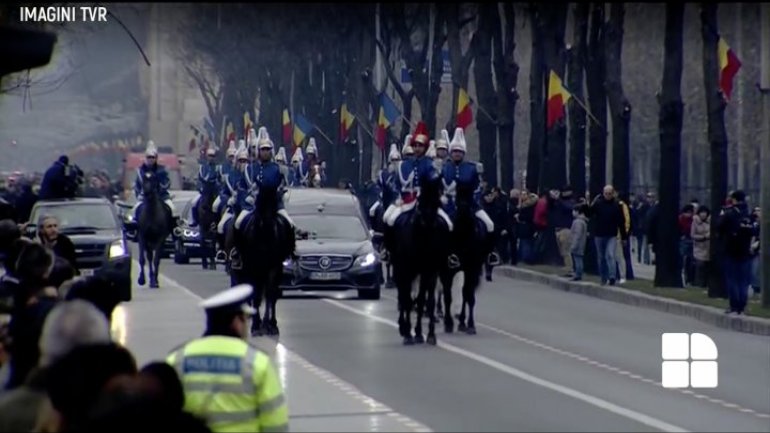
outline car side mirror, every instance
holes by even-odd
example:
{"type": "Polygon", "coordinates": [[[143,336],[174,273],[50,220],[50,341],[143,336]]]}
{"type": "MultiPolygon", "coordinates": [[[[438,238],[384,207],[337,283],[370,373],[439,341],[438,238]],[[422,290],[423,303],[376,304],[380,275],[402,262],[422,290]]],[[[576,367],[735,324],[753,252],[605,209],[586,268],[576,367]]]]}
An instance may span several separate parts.
{"type": "Polygon", "coordinates": [[[24,227],[23,231],[25,235],[26,236],[31,239],[33,239],[36,235],[37,231],[37,227],[35,224],[27,223],[24,227]]]}

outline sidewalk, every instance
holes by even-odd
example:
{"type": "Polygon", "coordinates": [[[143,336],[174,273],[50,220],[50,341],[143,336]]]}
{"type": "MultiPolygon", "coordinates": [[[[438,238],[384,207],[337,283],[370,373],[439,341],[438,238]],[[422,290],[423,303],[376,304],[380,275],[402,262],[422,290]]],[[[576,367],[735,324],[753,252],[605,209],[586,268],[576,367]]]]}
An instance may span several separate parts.
{"type": "MultiPolygon", "coordinates": [[[[276,363],[285,391],[290,413],[290,430],[298,432],[322,431],[347,432],[381,431],[400,432],[431,432],[429,428],[394,411],[385,405],[365,395],[349,384],[325,370],[316,366],[272,340],[264,337],[250,341],[272,356],[276,363]]],[[[135,287],[133,301],[118,307],[114,315],[113,336],[132,351],[140,367],[153,360],[162,360],[173,348],[187,340],[200,336],[203,330],[204,313],[197,305],[199,301],[197,296],[161,275],[161,290],[152,290],[135,287]]]]}

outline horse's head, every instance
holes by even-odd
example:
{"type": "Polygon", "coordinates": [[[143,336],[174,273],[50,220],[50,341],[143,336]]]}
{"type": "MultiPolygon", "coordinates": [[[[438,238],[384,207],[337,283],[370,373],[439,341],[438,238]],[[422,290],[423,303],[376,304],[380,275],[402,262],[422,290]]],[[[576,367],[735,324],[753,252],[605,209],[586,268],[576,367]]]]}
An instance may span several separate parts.
{"type": "Polygon", "coordinates": [[[274,187],[262,187],[259,191],[259,199],[257,203],[257,212],[263,219],[266,217],[271,218],[277,211],[277,203],[278,189],[274,187]]]}
{"type": "Polygon", "coordinates": [[[418,199],[418,207],[423,210],[430,210],[437,211],[441,204],[441,196],[443,187],[440,175],[435,171],[433,171],[429,174],[424,174],[419,178],[420,186],[420,193],[418,199]]]}
{"type": "Polygon", "coordinates": [[[470,208],[473,202],[475,192],[473,188],[468,185],[462,184],[464,185],[457,185],[455,192],[456,193],[455,200],[456,205],[458,209],[470,208]]]}
{"type": "Polygon", "coordinates": [[[154,198],[158,190],[159,181],[157,176],[154,172],[150,171],[145,171],[143,175],[142,181],[142,185],[143,195],[147,198],[154,198]]]}

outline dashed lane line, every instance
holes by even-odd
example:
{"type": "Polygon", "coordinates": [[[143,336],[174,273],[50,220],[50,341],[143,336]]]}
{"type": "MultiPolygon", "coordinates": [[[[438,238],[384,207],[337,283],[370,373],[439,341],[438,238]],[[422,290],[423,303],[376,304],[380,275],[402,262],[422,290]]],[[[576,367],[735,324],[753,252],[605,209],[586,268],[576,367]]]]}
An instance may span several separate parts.
{"type": "MultiPolygon", "coordinates": [[[[599,408],[662,431],[671,432],[688,432],[683,428],[639,412],[620,406],[608,401],[538,377],[492,359],[466,350],[449,343],[438,341],[437,347],[478,362],[517,378],[579,400],[599,408]]],[[[366,311],[363,311],[332,299],[323,299],[323,301],[337,307],[398,329],[397,323],[366,311]]]]}
{"type": "MultiPolygon", "coordinates": [[[[476,326],[517,341],[532,346],[579,361],[591,366],[602,369],[645,383],[659,387],[667,391],[672,391],[687,395],[716,404],[728,409],[733,409],[745,413],[751,414],[759,418],[764,419],[770,418],[770,414],[758,412],[750,408],[746,408],[734,403],[695,392],[689,389],[664,388],[661,382],[591,359],[585,356],[564,350],[512,333],[508,331],[478,322],[476,322],[476,326]]],[[[397,298],[387,295],[382,296],[397,302],[397,298]]]]}
{"type": "MultiPolygon", "coordinates": [[[[287,358],[300,366],[307,371],[314,374],[326,383],[344,392],[352,398],[362,403],[368,407],[369,414],[373,416],[386,414],[384,415],[392,417],[414,433],[431,433],[432,431],[429,427],[406,416],[397,412],[388,406],[365,394],[349,383],[330,372],[310,362],[298,354],[286,348],[282,344],[278,343],[279,350],[284,351],[287,358]]],[[[198,301],[202,300],[202,298],[177,281],[161,273],[160,278],[165,285],[174,287],[198,301]]]]}

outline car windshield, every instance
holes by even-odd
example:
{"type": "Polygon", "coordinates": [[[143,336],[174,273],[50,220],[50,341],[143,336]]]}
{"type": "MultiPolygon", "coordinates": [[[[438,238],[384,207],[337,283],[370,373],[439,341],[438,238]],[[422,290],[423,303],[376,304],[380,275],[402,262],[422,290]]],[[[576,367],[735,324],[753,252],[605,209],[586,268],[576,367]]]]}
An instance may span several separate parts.
{"type": "Polygon", "coordinates": [[[308,232],[311,238],[325,239],[344,240],[360,242],[367,240],[368,236],[365,228],[359,218],[352,216],[326,215],[292,215],[292,218],[299,229],[308,232]]]}
{"type": "Polygon", "coordinates": [[[54,215],[58,220],[60,230],[74,229],[111,230],[115,229],[117,225],[111,206],[106,203],[96,203],[92,204],[83,204],[39,206],[36,210],[31,219],[32,223],[37,224],[39,217],[43,215],[54,215]]]}

